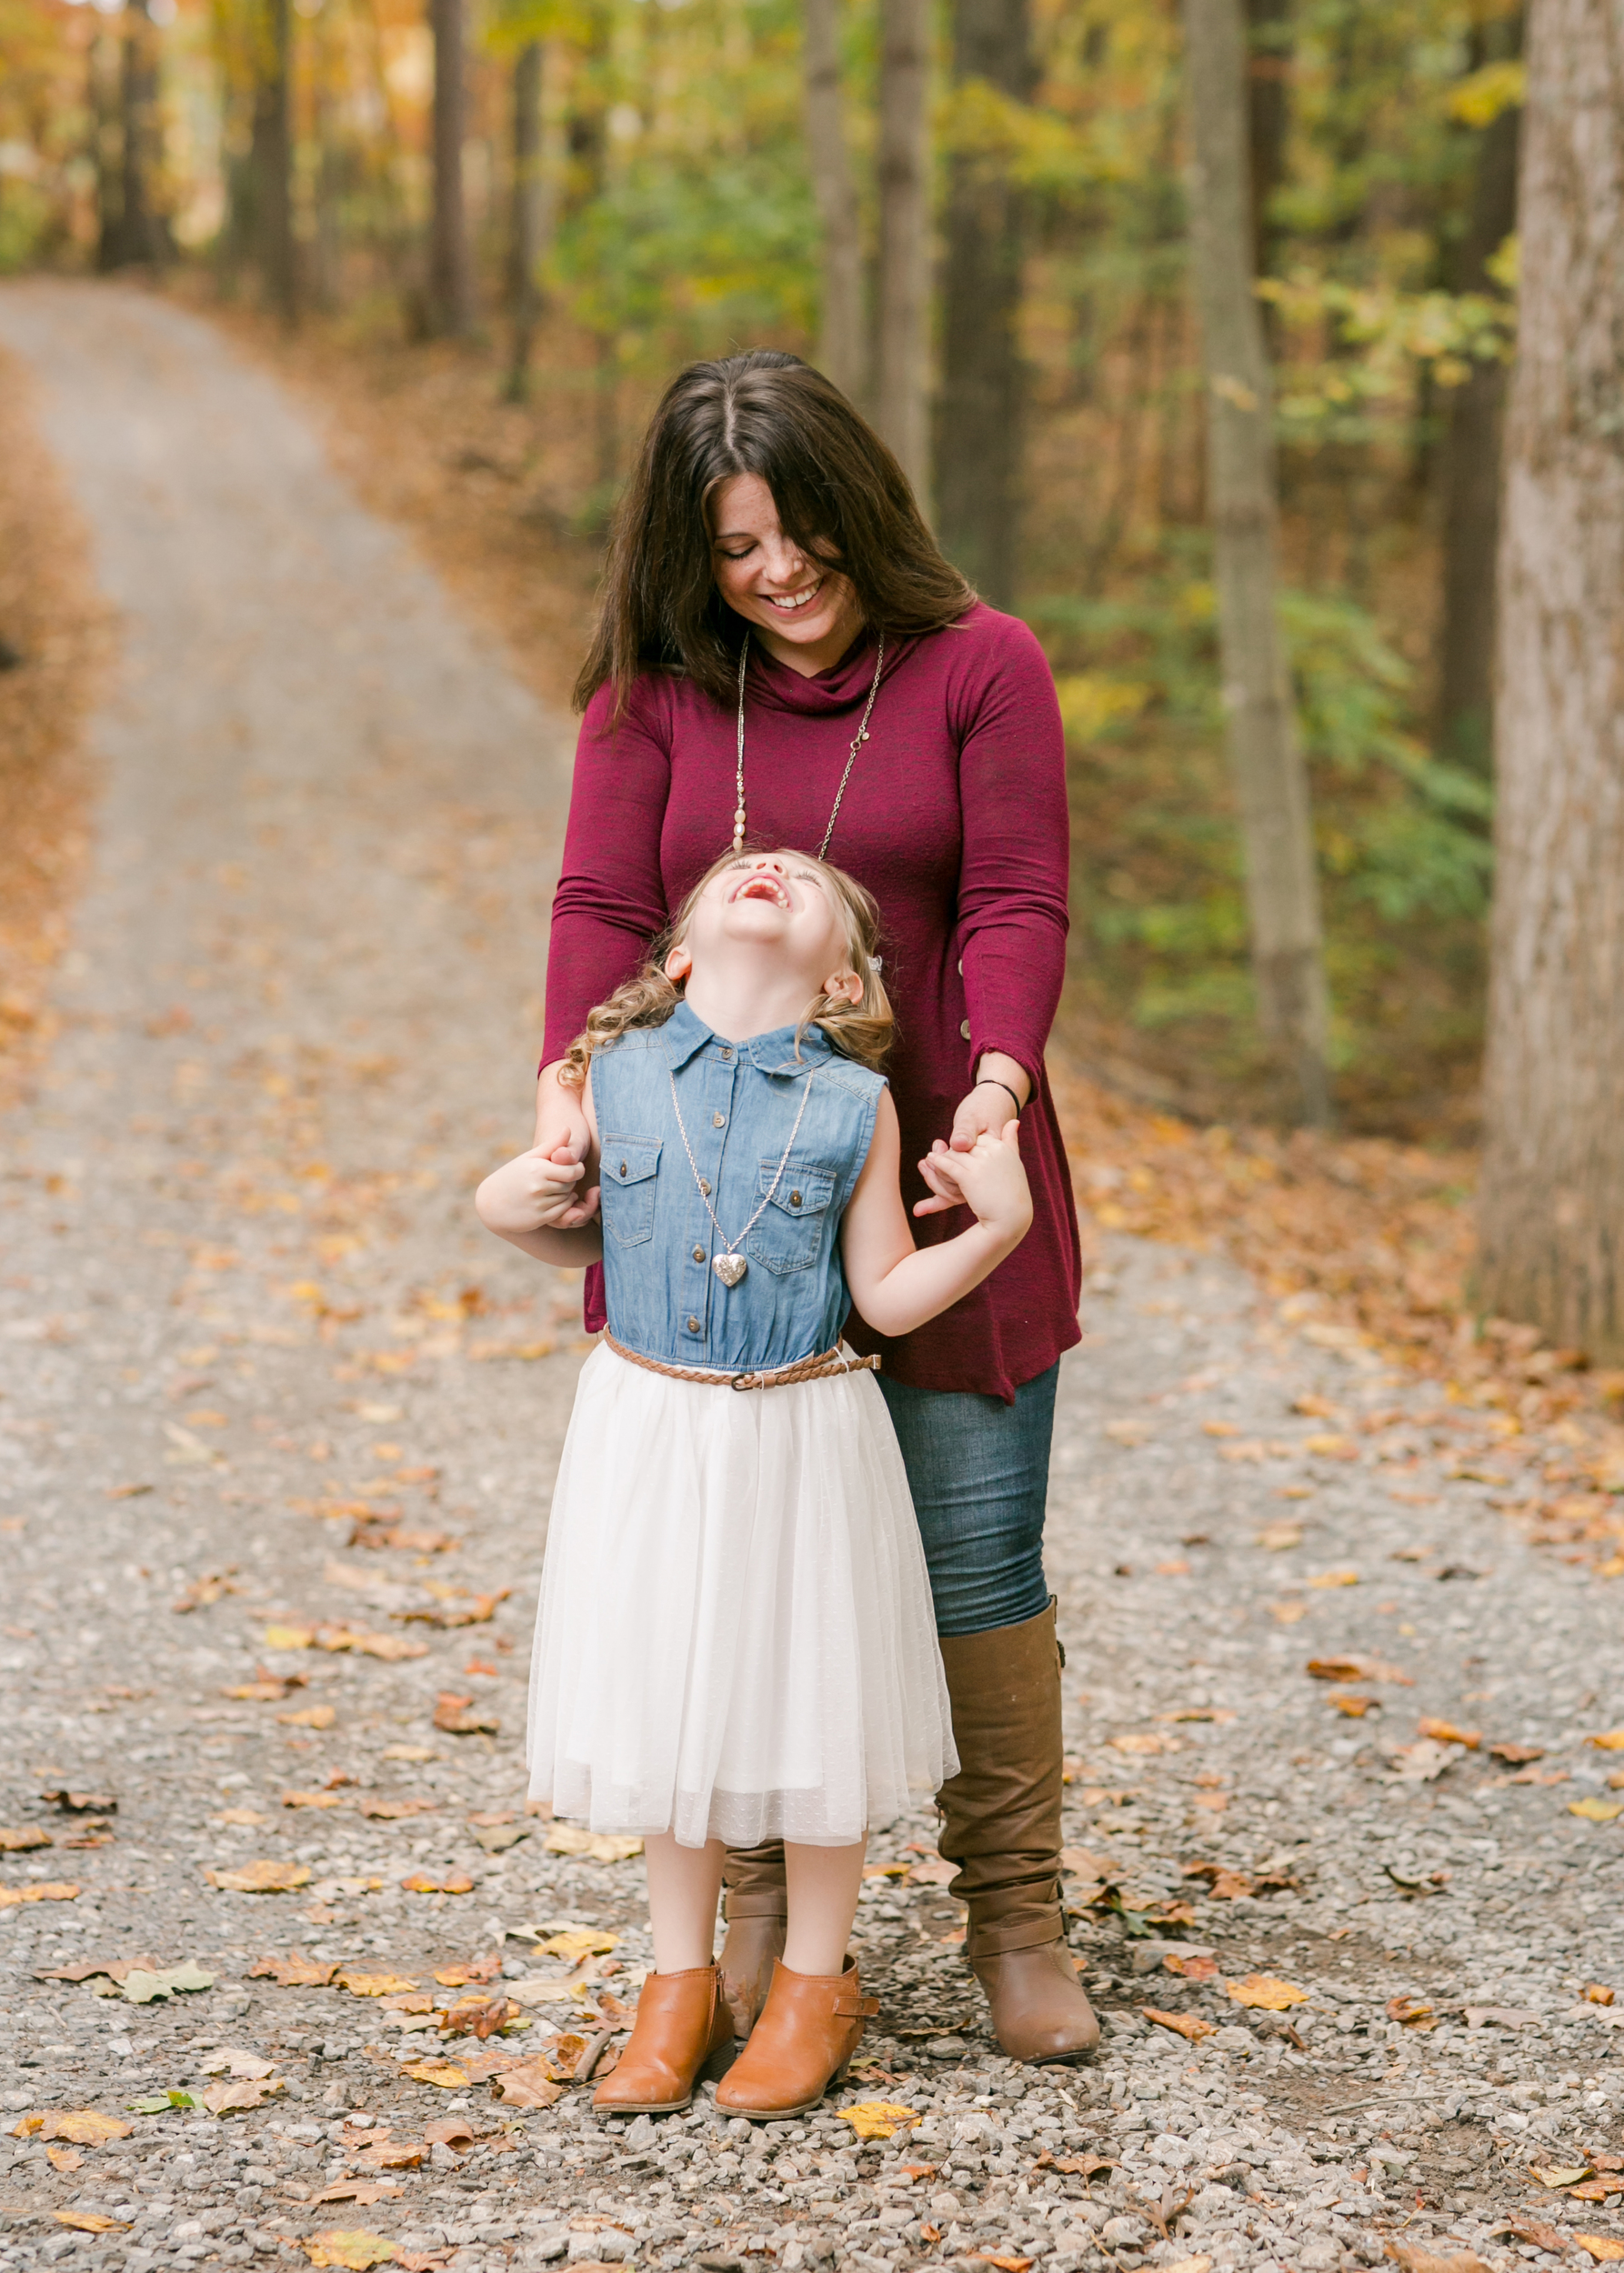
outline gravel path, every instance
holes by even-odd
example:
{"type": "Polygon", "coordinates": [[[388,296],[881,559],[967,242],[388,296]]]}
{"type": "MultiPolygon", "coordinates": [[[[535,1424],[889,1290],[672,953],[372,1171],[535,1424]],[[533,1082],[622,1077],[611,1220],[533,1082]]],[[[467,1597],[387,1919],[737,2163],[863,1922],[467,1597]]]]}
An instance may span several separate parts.
{"type": "Polygon", "coordinates": [[[0,1220],[0,2265],[364,2262],[389,2244],[415,2273],[548,2262],[877,2267],[933,2261],[1327,2269],[1414,2254],[1624,2258],[1619,2185],[1619,1809],[1595,1737],[1624,1716],[1614,1597],[1589,1572],[1529,1548],[1495,1510],[1479,1416],[1289,1320],[1238,1273],[1171,1249],[1109,1242],[1063,1385],[1050,1531],[1070,1667],[1073,1938],[1108,2026],[1091,2069],[1033,2075],[1002,2062],[982,2029],[924,1818],[877,1841],[858,1946],[884,2008],[853,2084],[813,2120],[753,2131],[701,2100],[687,2119],[600,2125],[561,2073],[625,2008],[647,1955],[636,1862],[579,1852],[522,1808],[523,1668],[548,1481],[580,1357],[574,1285],[483,1240],[467,1207],[472,1182],[523,1133],[568,743],[386,530],[342,494],[301,414],[199,322],[130,290],[33,282],[0,290],[0,337],[31,359],[125,632],[125,667],[96,728],[107,776],[95,872],[56,994],[65,1025],[43,1095],[7,1124],[0,1220]],[[486,2040],[441,2030],[440,2008],[508,1994],[527,2028],[486,2040]],[[866,2141],[839,2108],[894,2102],[921,2119],[866,2141]],[[256,1894],[210,1879],[256,1868],[298,1883],[256,1894]]]}

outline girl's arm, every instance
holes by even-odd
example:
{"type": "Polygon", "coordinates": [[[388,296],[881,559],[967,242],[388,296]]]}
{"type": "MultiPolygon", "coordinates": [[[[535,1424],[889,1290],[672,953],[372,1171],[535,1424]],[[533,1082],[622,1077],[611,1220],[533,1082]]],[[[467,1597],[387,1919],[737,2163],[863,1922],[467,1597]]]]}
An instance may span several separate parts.
{"type": "Polygon", "coordinates": [[[602,1226],[596,1219],[599,1200],[597,1137],[589,1071],[578,1102],[588,1140],[583,1162],[573,1147],[563,1143],[549,1150],[538,1146],[507,1162],[481,1183],[475,1198],[476,1210],[487,1228],[538,1260],[566,1267],[581,1267],[602,1259],[602,1226]]]}
{"type": "Polygon", "coordinates": [[[1030,1196],[1019,1157],[1018,1124],[1011,1118],[999,1136],[981,1134],[971,1150],[952,1155],[953,1178],[977,1221],[950,1241],[916,1250],[899,1187],[900,1134],[889,1089],[880,1096],[873,1142],[842,1224],[842,1256],[855,1307],[868,1326],[887,1337],[906,1335],[958,1301],[994,1270],[1023,1239],[1033,1217],[1030,1196]]]}

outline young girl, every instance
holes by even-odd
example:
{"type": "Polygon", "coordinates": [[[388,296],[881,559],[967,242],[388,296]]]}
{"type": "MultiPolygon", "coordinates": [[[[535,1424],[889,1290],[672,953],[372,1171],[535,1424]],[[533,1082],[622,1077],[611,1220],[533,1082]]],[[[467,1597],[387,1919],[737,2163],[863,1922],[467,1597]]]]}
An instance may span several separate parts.
{"type": "Polygon", "coordinates": [[[712,1953],[725,1847],[786,1841],[788,1938],[758,2020],[717,2093],[727,2111],[763,2120],[802,2112],[843,2072],[877,2001],[864,1997],[847,1949],[867,1834],[934,1791],[957,1767],[923,1556],[896,1438],[869,1366],[837,1347],[851,1305],[881,1334],[904,1335],[960,1299],[1018,1246],[1032,1217],[1015,1126],[919,1164],[937,1202],[965,1203],[975,1220],[956,1239],[916,1251],[900,1195],[898,1121],[880,1072],[893,1022],[878,974],[877,908],[858,885],[818,859],[780,852],[724,856],[683,902],[658,961],[593,1012],[568,1060],[594,1139],[586,1161],[528,1151],[487,1178],[476,1201],[486,1227],[542,1260],[572,1267],[603,1257],[609,1328],[583,1369],[551,1510],[530,1690],[530,1789],[560,1815],[645,1837],[655,1955],[628,2046],[594,2102],[616,2112],[670,2112],[688,2106],[697,2075],[726,2065],[734,2033],[712,1953]]]}

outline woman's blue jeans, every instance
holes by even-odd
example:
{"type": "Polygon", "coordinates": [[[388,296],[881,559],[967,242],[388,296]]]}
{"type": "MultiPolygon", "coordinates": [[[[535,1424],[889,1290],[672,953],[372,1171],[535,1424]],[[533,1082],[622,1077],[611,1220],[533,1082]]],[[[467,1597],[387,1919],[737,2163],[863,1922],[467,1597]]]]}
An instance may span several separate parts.
{"type": "Polygon", "coordinates": [[[877,1375],[897,1432],[918,1520],[940,1636],[961,1637],[1024,1622],[1042,1613],[1049,1600],[1041,1551],[1058,1367],[1058,1364],[1018,1388],[1012,1405],[994,1396],[923,1389],[877,1375]]]}

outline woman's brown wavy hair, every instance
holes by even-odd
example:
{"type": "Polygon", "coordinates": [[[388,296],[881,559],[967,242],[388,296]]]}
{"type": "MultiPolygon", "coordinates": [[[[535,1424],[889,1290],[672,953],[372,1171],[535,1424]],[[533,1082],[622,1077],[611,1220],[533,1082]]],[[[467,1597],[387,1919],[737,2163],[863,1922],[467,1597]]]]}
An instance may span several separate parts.
{"type": "MultiPolygon", "coordinates": [[[[848,966],[863,980],[863,993],[857,1003],[820,995],[807,1007],[797,1030],[797,1046],[808,1026],[817,1026],[837,1051],[877,1071],[881,1070],[894,1037],[894,1013],[883,985],[877,950],[880,930],[879,908],[871,896],[848,875],[815,856],[797,853],[793,856],[817,869],[827,882],[841,916],[848,966]]],[[[557,1077],[564,1086],[582,1086],[593,1055],[631,1028],[661,1026],[676,1012],[684,988],[666,976],[664,965],[673,947],[682,943],[700,896],[717,875],[749,856],[730,850],[712,863],[685,897],[667,929],[655,940],[640,970],[589,1013],[586,1025],[561,1061],[557,1077]]]]}
{"type": "Polygon", "coordinates": [[[723,705],[732,704],[744,626],[716,588],[707,502],[716,484],[739,475],[757,476],[771,490],[784,531],[797,546],[849,579],[869,627],[891,634],[924,633],[950,625],[974,603],[975,592],[936,546],[894,454],[827,378],[790,353],[765,349],[690,365],[673,381],[654,415],[616,519],[596,632],[574,694],[582,709],[602,685],[615,684],[618,718],[638,673],[653,668],[687,676],[723,705]]]}

